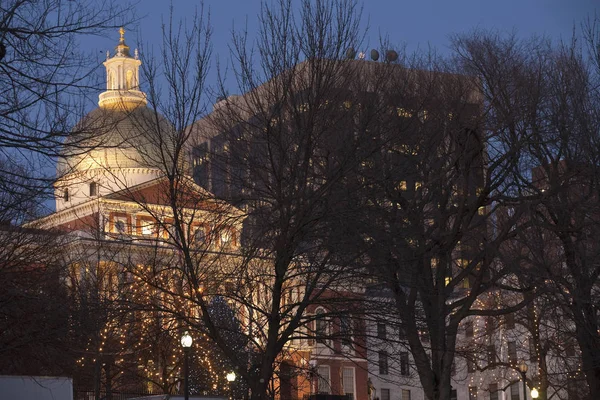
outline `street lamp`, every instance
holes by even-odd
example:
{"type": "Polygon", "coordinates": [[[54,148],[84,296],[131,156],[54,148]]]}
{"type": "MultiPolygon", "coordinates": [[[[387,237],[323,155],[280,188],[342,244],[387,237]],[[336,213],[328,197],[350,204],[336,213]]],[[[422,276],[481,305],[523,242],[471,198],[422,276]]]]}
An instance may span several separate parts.
{"type": "Polygon", "coordinates": [[[531,395],[532,399],[537,399],[539,395],[539,393],[537,389],[535,388],[534,387],[531,391],[531,395]]]}
{"type": "Polygon", "coordinates": [[[228,373],[227,372],[226,377],[227,381],[230,383],[234,382],[236,378],[236,376],[235,372],[232,371],[228,373]]]}
{"type": "Polygon", "coordinates": [[[184,352],[184,396],[185,400],[189,400],[189,369],[188,365],[189,361],[189,353],[193,340],[191,336],[188,331],[185,331],[181,338],[181,344],[183,348],[184,352]]]}
{"type": "MultiPolygon", "coordinates": [[[[527,400],[527,392],[526,379],[526,375],[528,368],[527,363],[523,360],[522,359],[518,366],[519,370],[520,371],[522,375],[523,389],[523,400],[527,400]]],[[[533,398],[533,393],[532,396],[533,398]]]]}
{"type": "Polygon", "coordinates": [[[231,371],[226,374],[226,378],[229,384],[230,394],[230,396],[231,400],[233,400],[233,389],[232,385],[233,383],[236,379],[236,375],[234,371],[231,371]]]}

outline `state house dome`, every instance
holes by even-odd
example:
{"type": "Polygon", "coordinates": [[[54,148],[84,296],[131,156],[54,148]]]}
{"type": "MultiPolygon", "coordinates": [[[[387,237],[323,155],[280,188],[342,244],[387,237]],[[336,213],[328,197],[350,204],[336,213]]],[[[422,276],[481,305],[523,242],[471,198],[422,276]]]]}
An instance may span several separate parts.
{"type": "Polygon", "coordinates": [[[57,181],[55,185],[56,211],[87,201],[91,198],[129,188],[161,176],[165,166],[173,165],[173,127],[166,119],[147,107],[146,95],[139,88],[139,68],[141,64],[136,50],[133,57],[125,43],[123,27],[119,43],[112,58],[107,52],[107,59],[104,63],[106,70],[106,90],[99,95],[99,107],[90,112],[74,127],[57,164],[57,181]]]}
{"type": "Polygon", "coordinates": [[[166,161],[163,157],[168,157],[172,152],[173,144],[168,142],[172,137],[172,127],[166,119],[144,105],[128,109],[122,109],[115,107],[99,107],[87,114],[77,125],[73,130],[73,134],[67,140],[62,159],[58,162],[57,171],[60,177],[68,174],[85,172],[94,169],[163,169],[166,161]]]}

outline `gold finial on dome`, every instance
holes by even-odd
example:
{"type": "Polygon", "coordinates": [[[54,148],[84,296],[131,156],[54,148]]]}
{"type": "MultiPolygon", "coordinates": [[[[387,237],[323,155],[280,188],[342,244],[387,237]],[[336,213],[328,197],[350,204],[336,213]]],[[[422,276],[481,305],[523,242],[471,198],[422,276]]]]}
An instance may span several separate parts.
{"type": "Polygon", "coordinates": [[[124,39],[125,29],[121,26],[119,30],[120,36],[119,43],[116,48],[116,55],[119,56],[123,56],[130,57],[129,51],[129,47],[125,43],[125,37],[124,39]]]}
{"type": "Polygon", "coordinates": [[[134,58],[130,54],[130,49],[125,42],[125,30],[122,26],[119,30],[120,36],[119,42],[116,48],[116,53],[114,57],[107,57],[107,60],[103,63],[106,68],[107,76],[106,74],[107,81],[106,91],[100,94],[99,99],[99,106],[105,108],[105,107],[130,109],[145,105],[147,103],[145,95],[139,88],[139,67],[141,64],[136,50],[134,58]]]}

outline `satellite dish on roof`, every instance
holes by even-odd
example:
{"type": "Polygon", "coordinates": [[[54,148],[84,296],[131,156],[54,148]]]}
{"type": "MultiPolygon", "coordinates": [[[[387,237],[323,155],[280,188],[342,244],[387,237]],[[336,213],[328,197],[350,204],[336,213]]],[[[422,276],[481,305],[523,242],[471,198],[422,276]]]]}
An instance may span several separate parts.
{"type": "Polygon", "coordinates": [[[397,60],[398,58],[398,54],[396,51],[392,50],[388,50],[386,53],[386,61],[389,62],[393,62],[397,60]]]}
{"type": "Polygon", "coordinates": [[[352,47],[351,47],[347,49],[346,54],[346,58],[349,59],[354,59],[356,55],[356,50],[352,47]]]}
{"type": "Polygon", "coordinates": [[[373,61],[377,61],[379,58],[379,52],[377,50],[373,49],[372,49],[370,54],[371,58],[373,61]]]}

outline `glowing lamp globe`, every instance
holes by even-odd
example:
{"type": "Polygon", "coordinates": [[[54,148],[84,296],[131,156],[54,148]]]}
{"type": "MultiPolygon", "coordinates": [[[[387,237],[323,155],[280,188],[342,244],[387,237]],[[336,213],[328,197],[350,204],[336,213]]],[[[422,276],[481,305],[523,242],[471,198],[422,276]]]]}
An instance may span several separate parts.
{"type": "Polygon", "coordinates": [[[232,371],[226,374],[226,378],[228,382],[234,382],[236,378],[236,376],[235,372],[232,371]]]}
{"type": "Polygon", "coordinates": [[[182,347],[187,348],[191,347],[193,340],[191,336],[188,331],[185,331],[181,338],[181,343],[182,347]]]}
{"type": "Polygon", "coordinates": [[[539,393],[537,389],[535,388],[534,387],[531,391],[531,396],[533,399],[537,399],[539,397],[539,393]]]}

